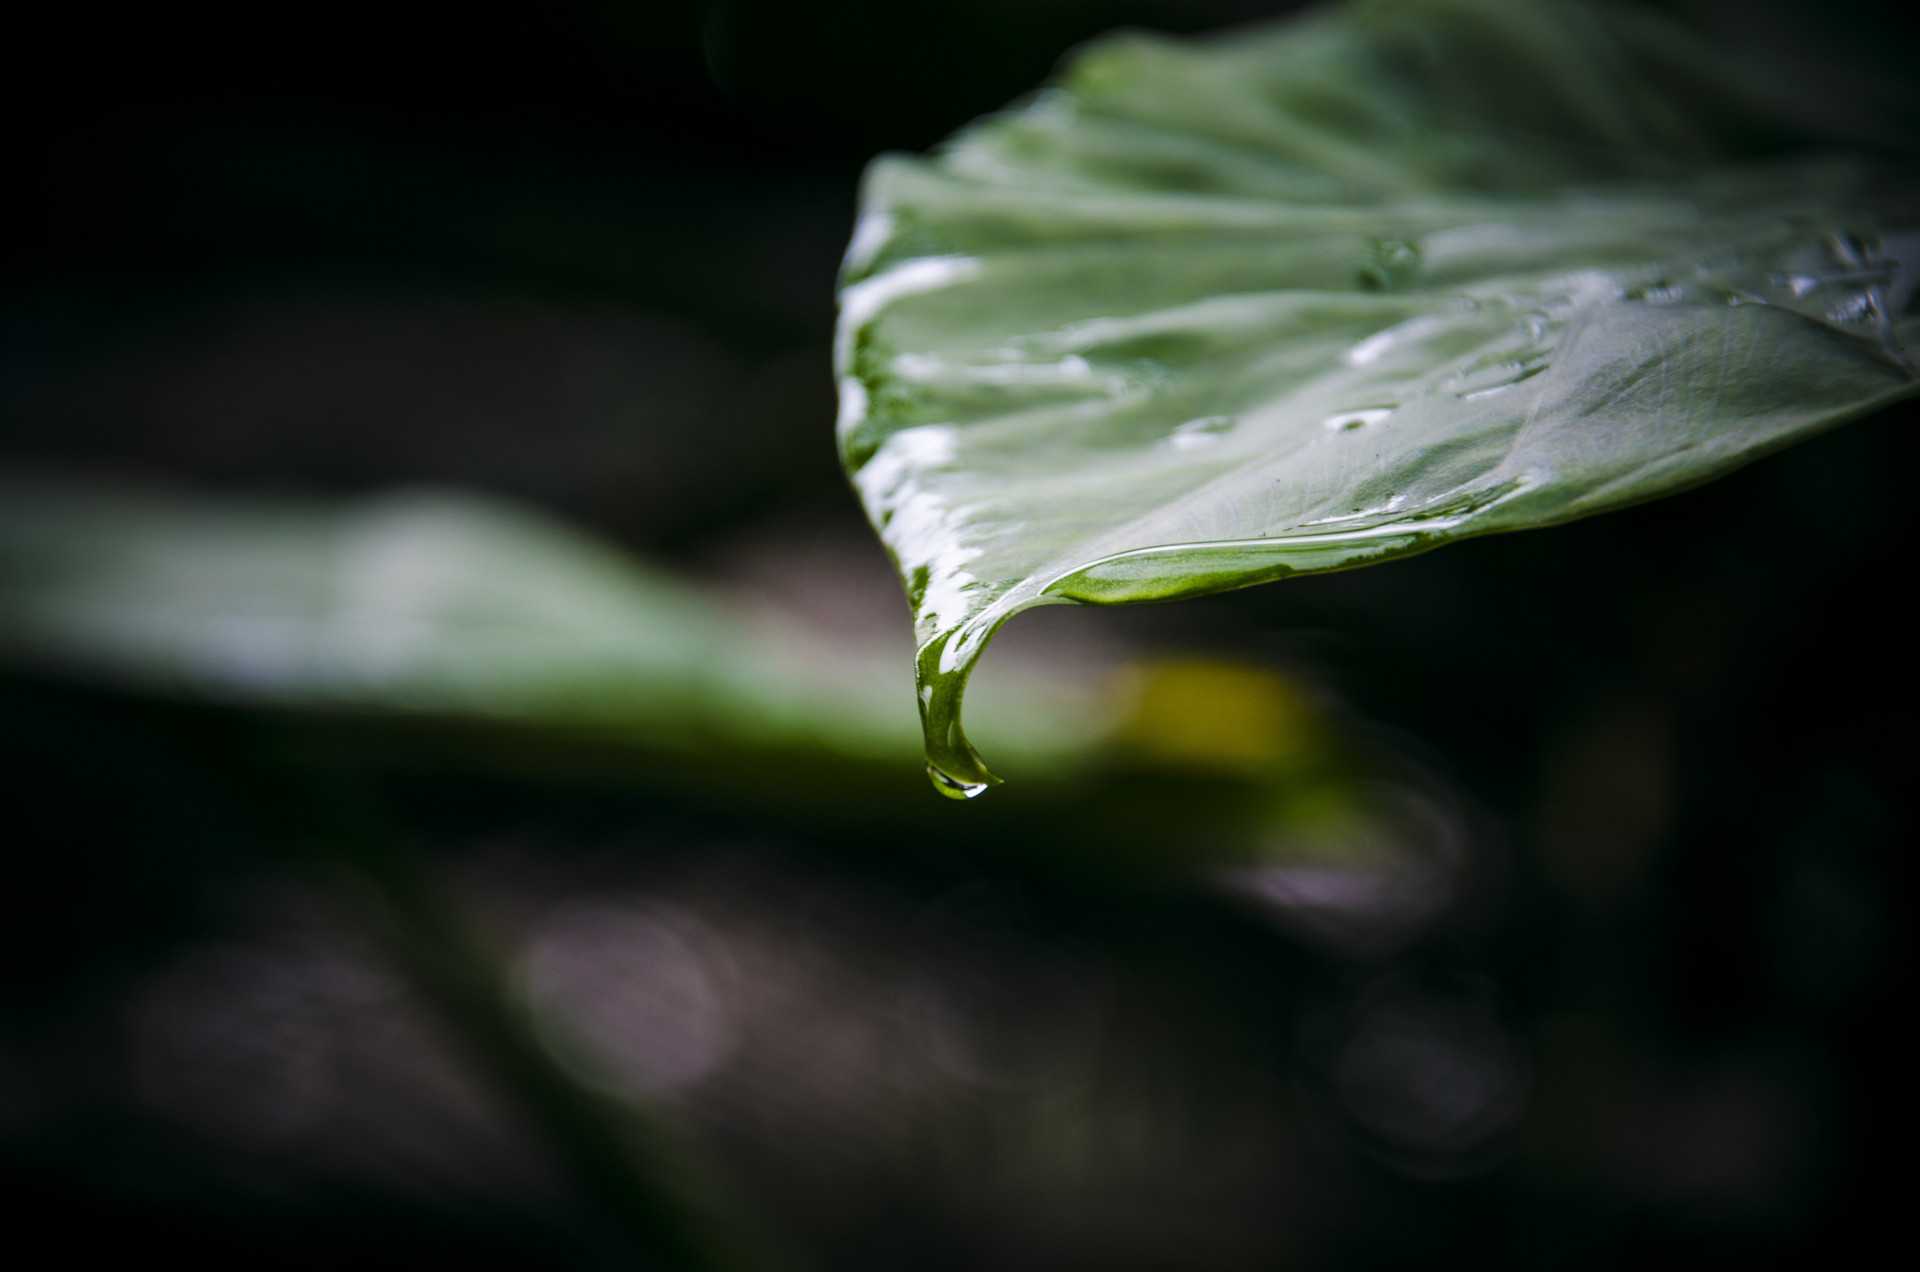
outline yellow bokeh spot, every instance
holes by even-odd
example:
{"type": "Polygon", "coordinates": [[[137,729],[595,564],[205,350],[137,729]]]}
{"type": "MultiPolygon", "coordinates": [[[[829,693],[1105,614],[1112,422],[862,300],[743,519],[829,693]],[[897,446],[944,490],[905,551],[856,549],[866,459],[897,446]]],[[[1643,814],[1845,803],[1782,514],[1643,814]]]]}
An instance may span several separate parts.
{"type": "Polygon", "coordinates": [[[1161,766],[1212,771],[1249,772],[1288,766],[1301,761],[1316,744],[1322,730],[1312,702],[1296,684],[1271,670],[1227,662],[1192,660],[1150,665],[1139,669],[1139,687],[1134,709],[1120,731],[1120,739],[1135,755],[1161,766]]]}

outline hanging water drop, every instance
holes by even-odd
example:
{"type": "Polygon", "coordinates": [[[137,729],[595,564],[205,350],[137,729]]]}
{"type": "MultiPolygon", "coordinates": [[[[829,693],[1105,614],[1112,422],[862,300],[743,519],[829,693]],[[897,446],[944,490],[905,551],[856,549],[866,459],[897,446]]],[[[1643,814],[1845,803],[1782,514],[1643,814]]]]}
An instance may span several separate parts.
{"type": "Polygon", "coordinates": [[[927,772],[936,790],[949,798],[963,801],[973,799],[988,789],[988,783],[967,781],[954,777],[931,763],[927,763],[927,772]]]}

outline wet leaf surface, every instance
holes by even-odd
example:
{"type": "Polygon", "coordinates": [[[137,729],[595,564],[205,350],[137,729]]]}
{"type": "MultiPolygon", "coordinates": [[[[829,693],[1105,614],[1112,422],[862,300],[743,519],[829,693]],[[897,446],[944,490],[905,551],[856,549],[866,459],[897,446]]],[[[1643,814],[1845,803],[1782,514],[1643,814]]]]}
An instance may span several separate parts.
{"type": "Polygon", "coordinates": [[[1920,390],[1912,303],[1920,260],[1920,203],[1887,117],[1713,50],[1647,14],[1482,0],[1406,0],[1340,8],[1196,43],[1127,33],[1088,46],[1033,100],[973,125],[931,158],[886,157],[870,168],[843,279],[838,347],[842,460],[899,568],[915,612],[920,703],[935,786],[959,798],[994,782],[959,725],[965,679],[1000,622],[1034,604],[1160,601],[1391,559],[1469,536],[1553,524],[1668,494],[1920,390]]]}

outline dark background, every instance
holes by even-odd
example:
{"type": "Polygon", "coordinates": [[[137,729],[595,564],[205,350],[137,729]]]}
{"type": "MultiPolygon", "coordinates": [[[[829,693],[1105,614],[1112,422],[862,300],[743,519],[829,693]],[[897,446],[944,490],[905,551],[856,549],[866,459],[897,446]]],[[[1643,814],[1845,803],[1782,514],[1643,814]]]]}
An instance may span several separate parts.
{"type": "MultiPolygon", "coordinates": [[[[744,950],[780,931],[839,970],[794,995],[851,1028],[889,1013],[885,972],[910,961],[1012,1049],[1094,1002],[1123,1078],[1058,1097],[1021,1078],[907,1098],[879,1091],[825,1042],[771,1043],[757,1075],[685,1116],[792,1261],[819,1267],[1084,1267],[1818,1265],[1900,1233],[1913,1149],[1912,1056],[1916,687],[1905,606],[1918,530],[1907,479],[1919,464],[1911,405],[1843,429],[1684,497],[1564,528],[1466,545],[1388,567],[1087,621],[1118,642],[1250,659],[1323,686],[1355,723],[1456,790],[1474,831],[1462,902],[1390,957],[1316,948],[1197,887],[1145,888],[936,822],[902,835],[823,829],[576,774],[508,781],[457,766],[362,773],[395,827],[463,905],[504,915],[517,897],[666,896],[744,950]],[[1525,1107],[1471,1152],[1380,1134],[1332,1056],[1372,1020],[1438,1020],[1404,1061],[1413,1102],[1499,1069],[1525,1107]]],[[[887,586],[830,453],[832,283],[862,165],[880,149],[918,149],[1038,84],[1069,46],[1119,24],[1200,31],[1289,7],[1226,2],[596,4],[572,1],[229,10],[66,5],[8,19],[0,254],[0,458],[11,471],[140,481],[174,489],[333,494],[423,482],[476,487],[544,506],[696,578],[725,584],[767,569],[763,543],[798,541],[887,586]]],[[[390,1076],[406,1041],[369,1049],[318,1149],[180,1119],[143,1091],[126,1037],[201,949],[335,949],[354,925],[308,865],[263,848],[262,779],[224,757],[253,746],[260,721],[11,671],[0,686],[0,1198],[11,1259],[127,1258],[203,1266],[596,1266],[615,1261],[605,1219],[507,1113],[419,1120],[404,1151],[357,1156],[456,1078],[390,1076]]],[[[1846,66],[1910,68],[1885,8],[1742,6],[1724,30],[1846,66]]]]}

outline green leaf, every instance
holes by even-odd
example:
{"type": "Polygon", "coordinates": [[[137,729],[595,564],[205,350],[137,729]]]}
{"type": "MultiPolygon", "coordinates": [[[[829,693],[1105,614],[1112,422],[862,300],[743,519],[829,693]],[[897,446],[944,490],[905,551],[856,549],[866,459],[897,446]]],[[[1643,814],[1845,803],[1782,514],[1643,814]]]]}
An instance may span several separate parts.
{"type": "MultiPolygon", "coordinates": [[[[473,722],[604,737],[650,753],[707,756],[739,772],[778,756],[817,756],[825,773],[864,763],[910,770],[917,749],[904,667],[719,597],[534,512],[476,496],[416,490],[352,502],[180,497],[75,483],[0,480],[0,661],[179,698],[255,707],[473,722]]],[[[1073,768],[1101,746],[1113,723],[1072,708],[1074,693],[1025,682],[993,705],[1018,750],[1042,769],[1073,768]]]]}
{"type": "Polygon", "coordinates": [[[968,675],[997,626],[1026,607],[1063,601],[1109,604],[1171,599],[1406,556],[1461,537],[1557,523],[1673,492],[1916,391],[1914,288],[1920,273],[1920,208],[1897,126],[1875,111],[1720,54],[1644,11],[1518,0],[1398,0],[1336,8],[1282,24],[1195,42],[1124,33],[1082,49],[1044,93],[966,130],[931,158],[884,157],[871,167],[844,273],[837,349],[842,460],[905,581],[916,619],[918,691],[930,770],[946,794],[969,796],[995,781],[961,732],[959,707],[968,675]]]}

